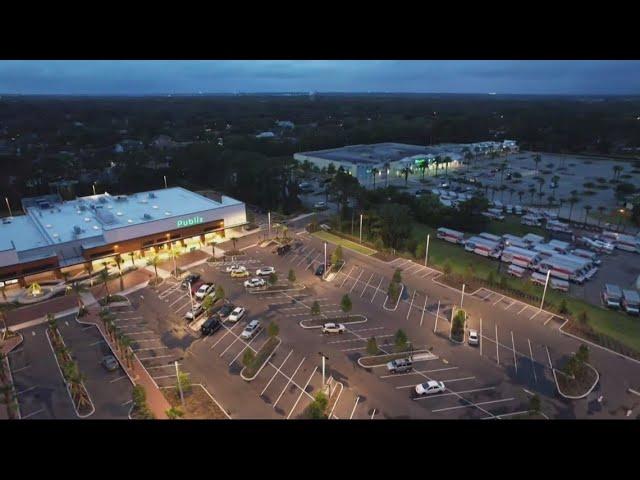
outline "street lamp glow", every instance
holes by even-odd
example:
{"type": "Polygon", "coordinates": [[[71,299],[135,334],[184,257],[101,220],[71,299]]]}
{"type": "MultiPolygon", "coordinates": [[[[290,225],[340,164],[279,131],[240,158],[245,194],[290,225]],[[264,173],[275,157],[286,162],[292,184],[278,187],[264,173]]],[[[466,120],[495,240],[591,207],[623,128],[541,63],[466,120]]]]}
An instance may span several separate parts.
{"type": "Polygon", "coordinates": [[[9,217],[13,217],[10,205],[8,198],[9,197],[5,197],[5,199],[9,213],[9,217]]]}

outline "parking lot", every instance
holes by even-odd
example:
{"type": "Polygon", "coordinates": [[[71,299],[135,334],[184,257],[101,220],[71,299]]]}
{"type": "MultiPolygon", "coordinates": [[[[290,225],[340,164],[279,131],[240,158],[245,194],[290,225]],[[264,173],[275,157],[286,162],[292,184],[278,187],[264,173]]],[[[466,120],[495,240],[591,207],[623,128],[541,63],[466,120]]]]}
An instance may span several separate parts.
{"type": "MultiPolygon", "coordinates": [[[[78,419],[50,345],[45,334],[47,325],[40,325],[23,331],[24,341],[20,347],[9,354],[9,360],[13,376],[22,419],[78,419]]],[[[87,418],[106,419],[127,419],[130,408],[132,385],[121,368],[111,372],[105,370],[101,363],[103,356],[110,353],[100,334],[94,326],[86,327],[77,323],[73,315],[58,320],[58,327],[84,378],[84,383],[95,409],[94,413],[87,418]]]]}

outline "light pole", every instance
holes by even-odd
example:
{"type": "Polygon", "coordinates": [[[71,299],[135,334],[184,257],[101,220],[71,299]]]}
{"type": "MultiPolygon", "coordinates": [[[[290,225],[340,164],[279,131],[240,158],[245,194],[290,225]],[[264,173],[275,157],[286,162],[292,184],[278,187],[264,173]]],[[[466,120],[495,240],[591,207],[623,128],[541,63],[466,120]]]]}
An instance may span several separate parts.
{"type": "Polygon", "coordinates": [[[181,382],[179,375],[178,361],[176,360],[174,363],[176,371],[176,375],[178,384],[181,401],[181,402],[184,407],[184,400],[181,382]]]}
{"type": "Polygon", "coordinates": [[[324,268],[323,277],[326,276],[327,272],[327,243],[325,240],[324,245],[324,268]]]}
{"type": "Polygon", "coordinates": [[[8,198],[9,197],[5,197],[5,199],[8,209],[9,213],[9,217],[12,217],[12,213],[10,205],[8,198]]]}
{"type": "Polygon", "coordinates": [[[163,176],[164,180],[164,184],[166,190],[167,188],[167,180],[166,175],[163,176]]]}
{"type": "Polygon", "coordinates": [[[550,268],[547,273],[545,284],[543,292],[542,300],[540,306],[540,310],[542,310],[546,293],[549,280],[550,276],[550,270],[551,272],[550,268]]]}
{"type": "Polygon", "coordinates": [[[192,286],[192,285],[191,281],[189,281],[188,284],[188,292],[190,300],[191,308],[192,313],[194,309],[193,301],[192,286]]]}
{"type": "Polygon", "coordinates": [[[94,197],[96,195],[95,182],[92,185],[93,193],[94,197]]]}
{"type": "Polygon", "coordinates": [[[271,236],[271,213],[269,210],[268,215],[268,233],[269,239],[271,236]]]}
{"type": "Polygon", "coordinates": [[[462,288],[461,299],[460,307],[462,310],[463,304],[464,295],[465,289],[465,285],[463,282],[462,288]]]}
{"type": "Polygon", "coordinates": [[[361,244],[362,242],[362,231],[363,219],[363,215],[361,212],[360,217],[360,231],[359,240],[361,244]]]}
{"type": "Polygon", "coordinates": [[[327,358],[322,352],[318,352],[319,354],[322,358],[322,382],[323,390],[325,387],[325,360],[328,360],[328,356],[327,358]]]}
{"type": "Polygon", "coordinates": [[[429,247],[430,235],[427,235],[426,247],[425,260],[425,267],[427,266],[428,256],[429,247]]]}

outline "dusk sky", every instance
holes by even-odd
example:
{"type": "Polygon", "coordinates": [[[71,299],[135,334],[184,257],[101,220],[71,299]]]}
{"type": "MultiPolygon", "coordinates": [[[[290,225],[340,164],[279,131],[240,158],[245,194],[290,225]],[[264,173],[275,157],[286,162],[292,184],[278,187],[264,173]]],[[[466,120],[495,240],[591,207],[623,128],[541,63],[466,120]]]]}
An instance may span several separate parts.
{"type": "Polygon", "coordinates": [[[0,61],[0,94],[122,94],[129,95],[175,93],[213,93],[311,91],[356,92],[378,91],[393,92],[539,94],[640,94],[640,61],[394,61],[334,61],[316,60],[294,61],[134,61],[0,61]]]}

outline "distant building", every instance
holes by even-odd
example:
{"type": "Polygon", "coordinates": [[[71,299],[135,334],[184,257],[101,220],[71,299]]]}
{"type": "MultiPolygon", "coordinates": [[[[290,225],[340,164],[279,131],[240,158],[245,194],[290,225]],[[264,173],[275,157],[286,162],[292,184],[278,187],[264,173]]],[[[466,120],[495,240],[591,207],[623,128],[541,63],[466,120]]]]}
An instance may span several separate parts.
{"type": "Polygon", "coordinates": [[[159,135],[151,141],[151,146],[161,150],[173,148],[176,145],[172,138],[166,135],[159,135]]]}
{"type": "Polygon", "coordinates": [[[125,139],[115,145],[114,150],[115,153],[122,153],[129,152],[140,151],[144,149],[144,142],[137,140],[125,139]]]}

